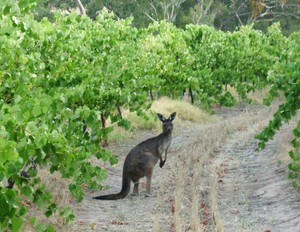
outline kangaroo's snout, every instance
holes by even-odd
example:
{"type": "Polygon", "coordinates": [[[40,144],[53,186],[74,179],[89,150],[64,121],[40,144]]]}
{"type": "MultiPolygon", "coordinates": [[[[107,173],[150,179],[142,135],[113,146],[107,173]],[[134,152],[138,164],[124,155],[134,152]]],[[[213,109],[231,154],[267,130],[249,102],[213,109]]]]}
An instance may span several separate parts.
{"type": "Polygon", "coordinates": [[[173,128],[173,124],[171,123],[167,125],[164,125],[163,130],[165,132],[172,132],[173,128]]]}
{"type": "Polygon", "coordinates": [[[168,123],[164,123],[163,126],[163,132],[172,132],[173,128],[173,126],[172,122],[166,122],[168,123]]]}

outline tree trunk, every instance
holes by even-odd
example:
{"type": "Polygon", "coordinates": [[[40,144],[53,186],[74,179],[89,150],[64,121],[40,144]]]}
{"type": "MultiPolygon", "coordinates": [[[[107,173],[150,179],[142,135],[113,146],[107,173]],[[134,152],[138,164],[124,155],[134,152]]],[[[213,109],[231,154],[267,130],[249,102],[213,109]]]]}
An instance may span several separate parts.
{"type": "MultiPolygon", "coordinates": [[[[106,129],[106,121],[103,113],[101,113],[101,120],[103,130],[105,127],[106,129]]],[[[105,136],[102,142],[101,146],[103,147],[107,147],[108,145],[108,141],[106,136],[105,136]]]]}
{"type": "Polygon", "coordinates": [[[149,92],[151,100],[153,101],[154,100],[154,96],[153,95],[152,89],[151,88],[149,92]]]}
{"type": "Polygon", "coordinates": [[[85,9],[80,0],[76,0],[77,5],[80,11],[81,16],[82,15],[85,15],[85,9]]]}
{"type": "Polygon", "coordinates": [[[194,104],[194,99],[193,92],[191,87],[189,87],[189,92],[191,99],[191,104],[194,104]]]}
{"type": "Polygon", "coordinates": [[[118,106],[117,105],[117,109],[119,114],[121,118],[122,119],[123,119],[122,114],[121,108],[118,106]]]}
{"type": "Polygon", "coordinates": [[[186,90],[184,89],[182,90],[181,99],[183,100],[184,99],[186,90]]]}

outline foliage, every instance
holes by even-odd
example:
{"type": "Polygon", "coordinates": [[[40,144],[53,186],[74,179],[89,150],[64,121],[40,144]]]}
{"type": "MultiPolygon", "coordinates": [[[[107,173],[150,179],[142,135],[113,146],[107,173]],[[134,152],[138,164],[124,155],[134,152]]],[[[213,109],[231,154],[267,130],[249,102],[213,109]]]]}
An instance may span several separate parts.
{"type": "Polygon", "coordinates": [[[130,19],[115,22],[107,12],[103,12],[96,22],[92,23],[91,19],[74,14],[67,17],[57,15],[54,23],[44,20],[39,23],[33,19],[31,14],[24,13],[25,2],[6,1],[5,4],[1,3],[0,34],[1,53],[0,92],[0,178],[1,182],[5,177],[12,179],[17,187],[8,190],[2,183],[0,187],[1,194],[0,201],[1,206],[0,225],[1,230],[8,228],[16,232],[25,220],[41,231],[50,229],[38,224],[34,218],[28,220],[24,217],[29,208],[22,202],[26,199],[35,204],[48,216],[59,210],[67,219],[73,219],[73,215],[69,209],[59,209],[52,200],[51,195],[45,191],[45,187],[41,185],[36,169],[30,166],[32,159],[35,164],[49,169],[51,173],[59,171],[63,177],[69,179],[69,188],[73,196],[80,201],[83,197],[83,184],[92,188],[102,189],[97,183],[106,177],[106,171],[92,164],[90,158],[96,157],[114,164],[117,159],[107,151],[102,149],[98,146],[111,128],[102,128],[99,118],[100,113],[106,118],[110,117],[114,123],[128,127],[128,123],[115,113],[117,106],[124,106],[134,111],[140,111],[148,106],[144,102],[145,93],[140,93],[139,80],[128,73],[135,64],[135,38],[138,30],[130,27],[130,19]],[[25,166],[29,167],[28,173],[29,179],[19,175],[25,166]],[[83,120],[90,131],[82,134],[83,120]]]}
{"type": "Polygon", "coordinates": [[[193,88],[199,96],[202,103],[206,104],[208,107],[212,104],[218,103],[229,106],[234,104],[235,100],[227,89],[228,84],[235,88],[242,98],[247,98],[247,93],[257,88],[261,88],[267,84],[266,77],[270,66],[278,59],[279,55],[276,49],[284,49],[284,38],[280,33],[280,28],[274,26],[274,31],[279,32],[277,38],[272,38],[271,36],[262,34],[260,31],[253,30],[251,26],[241,27],[239,31],[231,32],[225,32],[217,31],[210,27],[204,26],[191,25],[187,28],[186,39],[191,53],[195,59],[190,72],[189,78],[194,77],[196,82],[193,88]],[[277,41],[280,41],[281,46],[277,46],[277,41]],[[270,41],[274,39],[274,43],[270,41]]]}
{"type": "MultiPolygon", "coordinates": [[[[260,141],[259,148],[264,148],[267,141],[272,138],[281,127],[283,122],[289,122],[293,116],[295,116],[300,108],[300,81],[299,77],[300,69],[300,33],[298,32],[290,36],[288,43],[288,49],[284,53],[284,59],[277,62],[269,73],[268,78],[271,88],[268,98],[265,99],[265,103],[269,105],[273,98],[278,96],[282,92],[285,98],[284,103],[280,105],[278,111],[274,114],[274,118],[269,123],[269,124],[257,137],[260,141]]],[[[291,142],[294,149],[288,153],[292,159],[292,162],[288,165],[290,172],[289,177],[293,179],[299,177],[300,169],[300,120],[293,131],[293,138],[291,142]]],[[[299,189],[300,185],[299,181],[294,181],[293,185],[299,189]]]]}
{"type": "MultiPolygon", "coordinates": [[[[114,0],[110,1],[106,0],[80,0],[86,9],[88,17],[95,19],[98,13],[105,7],[110,11],[114,12],[117,17],[122,19],[133,16],[134,18],[133,23],[137,28],[146,27],[154,20],[159,21],[166,20],[173,23],[179,27],[182,28],[191,23],[200,25],[204,24],[213,26],[224,31],[228,30],[232,31],[241,26],[255,23],[254,27],[264,31],[275,22],[280,22],[284,33],[289,34],[300,29],[299,26],[299,11],[300,5],[297,0],[279,1],[265,0],[267,1],[253,0],[249,1],[237,0],[221,0],[223,1],[211,0],[196,1],[190,0],[167,0],[137,1],[133,0],[119,1],[114,0]]],[[[75,1],[71,0],[37,0],[36,18],[40,20],[45,16],[52,20],[53,16],[53,10],[61,10],[71,12],[76,6],[75,1]]]]}
{"type": "MultiPolygon", "coordinates": [[[[33,1],[21,1],[5,0],[0,3],[0,153],[0,181],[10,178],[16,183],[14,189],[7,189],[1,182],[0,189],[0,230],[19,231],[24,221],[30,224],[40,231],[54,231],[53,227],[41,224],[34,218],[26,218],[29,209],[24,202],[29,201],[36,205],[47,217],[58,211],[65,217],[70,220],[74,217],[69,208],[61,209],[53,201],[50,193],[46,192],[31,162],[48,169],[51,173],[60,172],[64,178],[69,178],[69,190],[77,200],[83,200],[83,185],[95,189],[101,189],[101,181],[106,178],[106,171],[94,165],[94,157],[114,164],[117,160],[109,151],[103,149],[99,146],[107,137],[115,124],[130,129],[130,123],[122,117],[118,111],[122,107],[140,116],[151,104],[148,98],[149,92],[154,92],[159,96],[166,95],[179,99],[184,89],[192,90],[197,101],[209,108],[212,104],[231,105],[236,101],[225,86],[233,86],[242,97],[246,98],[249,91],[262,87],[271,82],[274,87],[272,93],[277,89],[282,90],[289,94],[288,90],[296,77],[297,66],[292,66],[298,52],[291,49],[297,41],[295,35],[287,42],[276,24],[265,34],[246,26],[235,32],[222,32],[205,25],[189,25],[186,30],[180,29],[168,22],[154,22],[146,28],[138,29],[132,26],[132,18],[116,20],[116,16],[107,10],[103,9],[93,21],[90,17],[74,14],[64,15],[56,13],[52,22],[45,19],[37,22],[29,11],[34,5],[33,1]],[[274,70],[274,77],[267,75],[272,64],[280,60],[274,70]],[[19,175],[25,167],[29,168],[28,172],[29,178],[19,175]],[[290,77],[291,81],[280,78],[286,71],[290,77]],[[111,127],[105,127],[104,123],[108,118],[112,122],[111,127]],[[288,43],[290,48],[285,51],[288,43]]],[[[296,169],[295,162],[290,168],[296,169]]],[[[299,133],[295,129],[295,137],[299,133]]]]}

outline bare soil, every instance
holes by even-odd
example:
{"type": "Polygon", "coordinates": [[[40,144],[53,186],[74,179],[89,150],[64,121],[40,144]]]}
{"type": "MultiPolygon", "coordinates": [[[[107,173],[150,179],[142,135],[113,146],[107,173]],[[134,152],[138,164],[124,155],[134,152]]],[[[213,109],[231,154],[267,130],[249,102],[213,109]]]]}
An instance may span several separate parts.
{"type": "Polygon", "coordinates": [[[152,197],[145,197],[145,179],[141,180],[139,196],[129,196],[124,199],[116,201],[106,201],[92,200],[93,196],[119,192],[121,187],[122,170],[123,162],[127,154],[134,145],[155,135],[149,131],[138,132],[125,142],[112,144],[110,148],[119,156],[119,163],[111,168],[108,164],[98,164],[108,169],[108,178],[104,184],[112,187],[101,192],[87,191],[85,199],[80,203],[72,203],[77,219],[77,231],[223,231],[230,231],[295,232],[300,231],[300,192],[292,187],[288,176],[286,152],[283,156],[283,151],[291,136],[289,131],[293,128],[293,122],[284,126],[263,151],[256,151],[257,145],[254,135],[264,128],[277,106],[267,107],[253,106],[240,106],[228,109],[224,108],[215,110],[220,119],[213,123],[195,124],[189,123],[187,127],[176,127],[176,119],[173,139],[167,162],[163,168],[155,167],[152,182],[152,197]]]}

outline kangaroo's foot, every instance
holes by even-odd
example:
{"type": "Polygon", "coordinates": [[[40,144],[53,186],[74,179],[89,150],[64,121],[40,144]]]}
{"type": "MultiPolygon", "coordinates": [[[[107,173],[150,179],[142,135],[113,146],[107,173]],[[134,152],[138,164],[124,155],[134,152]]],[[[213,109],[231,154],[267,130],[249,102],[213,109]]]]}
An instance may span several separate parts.
{"type": "Polygon", "coordinates": [[[149,193],[147,193],[146,192],[145,197],[151,197],[153,196],[149,193]]]}
{"type": "Polygon", "coordinates": [[[161,169],[164,165],[166,161],[167,160],[163,160],[159,162],[161,163],[159,165],[161,169]]]}

